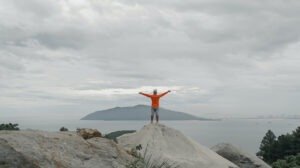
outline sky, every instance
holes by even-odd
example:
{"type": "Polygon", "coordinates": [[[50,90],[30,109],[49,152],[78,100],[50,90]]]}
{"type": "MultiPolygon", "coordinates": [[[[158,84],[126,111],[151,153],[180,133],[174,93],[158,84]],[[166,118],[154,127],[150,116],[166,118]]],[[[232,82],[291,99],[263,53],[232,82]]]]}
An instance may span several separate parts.
{"type": "Polygon", "coordinates": [[[171,90],[173,91],[162,99],[161,106],[170,109],[205,117],[248,117],[278,115],[300,115],[300,11],[300,0],[253,0],[249,1],[233,0],[167,0],[163,1],[153,0],[149,1],[141,0],[58,0],[28,0],[24,1],[10,0],[0,0],[0,117],[36,117],[53,118],[65,116],[78,118],[95,111],[120,106],[131,106],[150,103],[148,99],[138,94],[139,91],[150,92],[155,88],[160,92],[171,90]]]}

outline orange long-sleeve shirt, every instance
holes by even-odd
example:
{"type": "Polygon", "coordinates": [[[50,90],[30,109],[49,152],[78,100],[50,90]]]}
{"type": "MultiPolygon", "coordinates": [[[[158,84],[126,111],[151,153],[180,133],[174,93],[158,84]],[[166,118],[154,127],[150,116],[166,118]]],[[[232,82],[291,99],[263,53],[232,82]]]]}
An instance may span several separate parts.
{"type": "Polygon", "coordinates": [[[147,97],[151,98],[152,104],[151,103],[152,108],[159,108],[159,102],[160,98],[170,92],[168,90],[167,92],[163,92],[165,93],[155,95],[147,94],[141,92],[140,94],[141,94],[147,97]]]}

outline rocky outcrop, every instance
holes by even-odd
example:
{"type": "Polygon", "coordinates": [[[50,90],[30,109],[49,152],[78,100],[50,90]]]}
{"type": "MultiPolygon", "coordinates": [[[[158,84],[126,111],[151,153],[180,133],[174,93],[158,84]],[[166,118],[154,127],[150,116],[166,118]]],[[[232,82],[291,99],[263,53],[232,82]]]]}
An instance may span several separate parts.
{"type": "Polygon", "coordinates": [[[225,143],[221,143],[211,148],[220,155],[229,160],[237,165],[241,168],[272,168],[268,165],[263,161],[257,157],[248,153],[247,153],[240,149],[230,144],[225,143]]]}
{"type": "Polygon", "coordinates": [[[7,168],[71,168],[95,168],[99,167],[104,168],[124,168],[131,163],[135,163],[136,159],[132,156],[137,156],[140,160],[138,153],[151,163],[157,163],[164,161],[179,168],[238,168],[269,168],[271,167],[255,156],[247,153],[238,148],[228,144],[220,144],[215,146],[211,150],[197,143],[176,130],[161,124],[150,124],[145,126],[137,132],[123,135],[117,139],[120,144],[116,144],[114,141],[104,138],[98,137],[102,134],[92,129],[82,129],[81,133],[71,132],[50,132],[33,130],[19,131],[0,131],[0,167],[7,168]]]}
{"type": "Polygon", "coordinates": [[[132,156],[126,153],[124,149],[111,140],[97,137],[85,140],[74,132],[55,132],[35,131],[32,130],[28,131],[0,131],[0,167],[19,168],[37,168],[41,167],[54,168],[58,167],[61,168],[93,168],[97,167],[110,168],[125,168],[125,165],[132,160],[132,156]]]}
{"type": "Polygon", "coordinates": [[[131,134],[126,134],[118,138],[118,143],[128,150],[135,148],[141,144],[142,148],[141,153],[150,156],[151,162],[161,160],[167,161],[171,164],[179,166],[181,168],[222,168],[237,167],[236,165],[225,159],[213,151],[197,143],[191,139],[185,136],[180,132],[174,129],[165,126],[161,124],[151,124],[144,126],[141,130],[131,134]]]}
{"type": "Polygon", "coordinates": [[[77,130],[77,134],[84,138],[84,139],[88,139],[96,137],[102,137],[102,134],[96,129],[82,128],[78,128],[77,130]]]}
{"type": "Polygon", "coordinates": [[[19,167],[26,168],[38,168],[34,164],[27,160],[23,155],[18,152],[8,144],[6,140],[0,139],[0,167],[3,168],[15,168],[19,167]]]}

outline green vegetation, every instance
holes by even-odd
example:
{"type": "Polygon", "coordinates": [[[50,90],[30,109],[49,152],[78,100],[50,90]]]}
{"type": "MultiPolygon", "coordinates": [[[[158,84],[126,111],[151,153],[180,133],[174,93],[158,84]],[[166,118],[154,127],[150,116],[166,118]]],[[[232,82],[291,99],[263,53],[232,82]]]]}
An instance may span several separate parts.
{"type": "Polygon", "coordinates": [[[273,153],[274,151],[273,146],[274,146],[276,141],[276,137],[274,133],[270,130],[268,130],[268,131],[264,137],[262,141],[260,146],[260,150],[257,154],[257,156],[261,156],[265,162],[266,161],[268,163],[272,163],[274,160],[274,153],[273,153]]]}
{"type": "Polygon", "coordinates": [[[275,135],[271,130],[268,130],[262,141],[260,146],[260,150],[257,154],[257,156],[259,156],[266,162],[273,165],[273,167],[279,168],[283,168],[287,167],[290,168],[295,167],[299,168],[300,167],[300,163],[299,159],[300,155],[300,127],[298,127],[294,132],[293,130],[292,134],[287,133],[287,134],[279,136],[277,139],[275,135]]]}
{"type": "Polygon", "coordinates": [[[111,133],[105,135],[104,138],[111,139],[115,141],[116,143],[117,141],[117,137],[122,136],[124,134],[126,134],[136,132],[135,130],[122,130],[120,131],[111,132],[111,133]]]}
{"type": "Polygon", "coordinates": [[[280,159],[273,163],[272,166],[274,168],[300,168],[300,154],[299,154],[295,156],[288,156],[284,158],[286,159],[280,159]]]}
{"type": "Polygon", "coordinates": [[[9,123],[7,124],[0,124],[0,130],[21,130],[18,128],[18,124],[15,124],[9,123]]]}
{"type": "Polygon", "coordinates": [[[142,147],[143,146],[139,145],[135,147],[137,148],[131,150],[130,152],[131,156],[132,154],[135,158],[136,159],[127,165],[126,164],[126,168],[178,168],[180,167],[176,165],[171,163],[171,161],[167,160],[155,159],[155,162],[153,161],[152,156],[148,151],[146,146],[146,148],[142,156],[138,151],[142,149],[142,147]]]}
{"type": "Polygon", "coordinates": [[[61,127],[60,130],[62,132],[68,131],[68,129],[64,127],[61,127]]]}

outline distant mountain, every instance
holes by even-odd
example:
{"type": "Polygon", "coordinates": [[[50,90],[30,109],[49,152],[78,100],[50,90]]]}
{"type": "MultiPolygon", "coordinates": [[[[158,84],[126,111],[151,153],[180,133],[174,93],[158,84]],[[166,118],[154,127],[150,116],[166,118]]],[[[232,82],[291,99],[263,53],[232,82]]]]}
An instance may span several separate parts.
{"type": "MultiPolygon", "coordinates": [[[[142,105],[135,105],[137,106],[125,107],[117,107],[105,110],[97,111],[93,113],[89,114],[81,119],[82,120],[149,120],[150,114],[150,106],[142,105]]],[[[181,112],[174,111],[162,108],[160,108],[159,111],[159,115],[161,120],[210,120],[208,119],[202,118],[185,113],[181,112]]]]}

